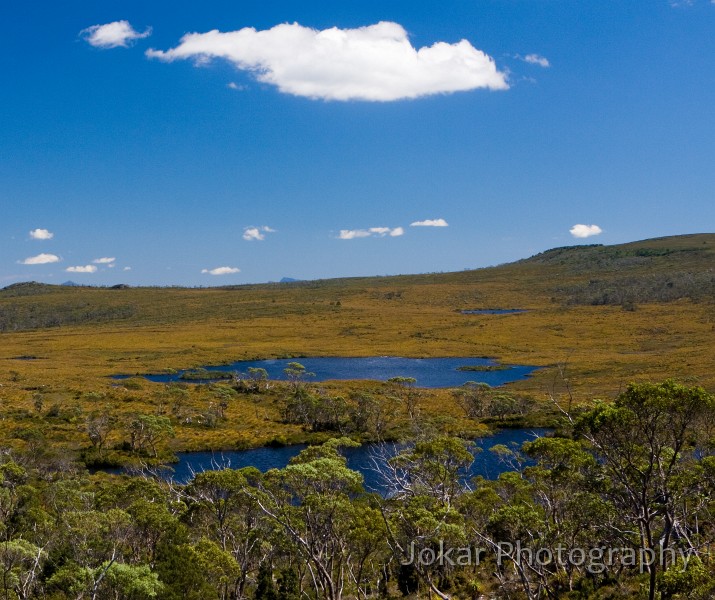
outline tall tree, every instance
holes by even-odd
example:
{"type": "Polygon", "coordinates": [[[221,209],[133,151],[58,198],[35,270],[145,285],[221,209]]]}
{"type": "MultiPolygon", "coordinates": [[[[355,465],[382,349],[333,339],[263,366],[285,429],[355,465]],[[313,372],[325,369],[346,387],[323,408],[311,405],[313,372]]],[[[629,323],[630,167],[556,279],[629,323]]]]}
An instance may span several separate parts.
{"type": "Polygon", "coordinates": [[[602,404],[580,418],[575,430],[588,441],[602,469],[604,493],[636,526],[635,546],[647,558],[645,566],[649,574],[649,600],[654,600],[657,589],[657,575],[671,545],[685,547],[692,552],[698,551],[688,510],[690,495],[700,484],[692,475],[703,458],[699,451],[704,427],[715,419],[715,399],[702,388],[684,386],[669,380],[659,384],[632,384],[610,405],[602,404]]]}

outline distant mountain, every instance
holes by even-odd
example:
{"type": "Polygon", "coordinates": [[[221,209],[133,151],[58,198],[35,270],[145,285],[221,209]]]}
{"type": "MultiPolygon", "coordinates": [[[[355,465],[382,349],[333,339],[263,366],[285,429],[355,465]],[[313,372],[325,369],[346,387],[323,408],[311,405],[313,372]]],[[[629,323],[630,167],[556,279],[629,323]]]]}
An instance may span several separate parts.
{"type": "Polygon", "coordinates": [[[77,283],[72,281],[67,281],[59,285],[65,286],[78,287],[82,287],[82,284],[77,283]]]}
{"type": "Polygon", "coordinates": [[[284,277],[278,282],[281,283],[289,283],[301,281],[300,279],[297,279],[289,277],[284,277]]]}

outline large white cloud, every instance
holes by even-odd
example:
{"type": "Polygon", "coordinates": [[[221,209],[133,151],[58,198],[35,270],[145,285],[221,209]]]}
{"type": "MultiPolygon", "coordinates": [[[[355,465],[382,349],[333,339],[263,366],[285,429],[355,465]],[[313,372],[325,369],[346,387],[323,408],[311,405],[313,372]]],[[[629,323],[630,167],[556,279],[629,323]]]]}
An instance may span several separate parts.
{"type": "Polygon", "coordinates": [[[71,266],[65,269],[66,272],[75,273],[94,273],[97,271],[97,267],[94,265],[86,265],[84,266],[71,266]]]}
{"type": "Polygon", "coordinates": [[[49,240],[53,238],[55,234],[46,229],[38,228],[29,232],[30,238],[37,240],[49,240]]]}
{"type": "Polygon", "coordinates": [[[225,266],[223,267],[219,267],[212,269],[203,269],[200,273],[208,274],[216,276],[223,275],[239,273],[240,269],[238,268],[225,266]]]}
{"type": "Polygon", "coordinates": [[[338,239],[347,240],[369,237],[383,237],[387,236],[394,237],[398,237],[404,235],[404,229],[401,227],[392,228],[386,227],[372,227],[367,229],[343,230],[339,231],[338,239]]]}
{"type": "Polygon", "coordinates": [[[411,227],[448,227],[448,223],[442,217],[437,219],[429,219],[421,221],[417,221],[410,224],[411,227]]]}
{"type": "Polygon", "coordinates": [[[54,263],[59,262],[60,258],[53,254],[42,253],[33,257],[29,257],[21,261],[17,261],[21,264],[30,265],[34,265],[54,263]]]}
{"type": "Polygon", "coordinates": [[[580,224],[576,224],[569,230],[572,236],[576,238],[586,238],[597,235],[601,234],[602,230],[599,226],[594,224],[590,225],[580,224]]]}
{"type": "Polygon", "coordinates": [[[266,233],[273,233],[277,230],[271,228],[267,226],[257,227],[252,226],[244,228],[243,239],[247,241],[264,241],[266,233]]]}
{"type": "Polygon", "coordinates": [[[127,20],[123,20],[101,25],[93,25],[81,31],[80,35],[92,46],[105,49],[119,47],[127,47],[135,40],[151,36],[152,31],[151,27],[140,33],[133,28],[127,20]]]}
{"type": "Polygon", "coordinates": [[[484,88],[495,90],[508,89],[507,76],[498,70],[493,59],[464,40],[454,43],[439,42],[418,49],[413,47],[404,28],[395,22],[380,22],[374,25],[351,29],[334,28],[317,30],[296,23],[279,25],[267,30],[248,28],[227,32],[215,30],[204,33],[190,33],[182,37],[177,47],[164,51],[151,49],[146,52],[147,56],[169,62],[180,59],[193,59],[201,64],[215,58],[222,58],[234,64],[238,69],[253,72],[260,82],[274,85],[284,93],[316,99],[341,100],[389,101],[484,88]]]}

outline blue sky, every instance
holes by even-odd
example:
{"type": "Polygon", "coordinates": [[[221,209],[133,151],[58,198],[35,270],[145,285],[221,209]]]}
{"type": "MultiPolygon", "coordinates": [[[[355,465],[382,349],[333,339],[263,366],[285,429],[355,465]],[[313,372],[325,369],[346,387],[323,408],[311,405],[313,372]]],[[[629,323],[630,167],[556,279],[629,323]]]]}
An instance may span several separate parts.
{"type": "Polygon", "coordinates": [[[715,3],[708,0],[561,1],[557,0],[272,2],[204,0],[200,2],[68,0],[1,4],[0,9],[0,64],[5,77],[0,89],[0,286],[27,280],[98,284],[218,285],[268,281],[287,276],[303,279],[458,270],[507,262],[551,247],[576,243],[617,243],[659,236],[715,230],[715,3]]]}

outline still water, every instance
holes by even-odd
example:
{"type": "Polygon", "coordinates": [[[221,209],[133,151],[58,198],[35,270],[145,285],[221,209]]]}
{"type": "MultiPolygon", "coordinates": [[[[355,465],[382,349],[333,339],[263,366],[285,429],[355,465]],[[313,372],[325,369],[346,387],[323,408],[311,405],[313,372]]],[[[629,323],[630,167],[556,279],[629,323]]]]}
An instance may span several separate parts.
{"type": "MultiPolygon", "coordinates": [[[[267,447],[238,451],[210,452],[186,452],[176,454],[179,460],[162,474],[167,478],[183,484],[191,480],[194,473],[225,468],[237,469],[252,466],[263,472],[275,468],[279,469],[285,467],[291,459],[307,446],[293,445],[282,447],[267,447]]],[[[467,478],[479,476],[495,480],[501,472],[512,470],[488,449],[501,443],[514,450],[526,442],[546,434],[551,430],[536,428],[499,430],[492,435],[475,440],[475,458],[467,478]]],[[[359,471],[363,475],[365,488],[371,491],[384,492],[384,484],[373,468],[375,458],[393,455],[398,449],[393,443],[363,444],[357,448],[345,448],[341,450],[347,459],[349,468],[359,471]]],[[[120,473],[122,469],[107,469],[106,472],[120,473]]]]}
{"type": "MultiPolygon", "coordinates": [[[[429,358],[410,358],[382,356],[378,357],[314,357],[249,361],[239,361],[226,365],[204,367],[209,372],[246,374],[249,368],[262,368],[266,370],[270,380],[286,380],[284,370],[290,362],[298,362],[306,367],[306,371],[313,374],[305,380],[320,382],[330,380],[373,380],[384,381],[393,377],[413,377],[416,381],[415,386],[426,388],[457,387],[468,381],[475,381],[497,386],[527,378],[538,367],[521,365],[507,365],[502,370],[457,370],[466,367],[494,367],[499,365],[494,361],[485,357],[429,358]]],[[[156,382],[182,381],[182,375],[186,370],[169,374],[156,374],[142,375],[147,379],[156,382]]],[[[117,375],[114,379],[125,379],[129,375],[117,375]]],[[[186,379],[187,383],[196,383],[196,380],[186,379]]]]}

